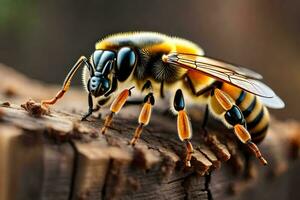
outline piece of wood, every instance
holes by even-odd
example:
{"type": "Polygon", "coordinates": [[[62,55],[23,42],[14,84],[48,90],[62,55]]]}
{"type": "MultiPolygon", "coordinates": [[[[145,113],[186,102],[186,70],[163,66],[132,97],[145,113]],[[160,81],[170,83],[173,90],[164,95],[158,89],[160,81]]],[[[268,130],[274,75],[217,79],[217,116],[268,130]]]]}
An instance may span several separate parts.
{"type": "Polygon", "coordinates": [[[54,199],[61,200],[68,199],[71,193],[71,188],[73,177],[74,166],[75,158],[75,152],[71,144],[66,142],[62,143],[58,143],[45,137],[42,139],[43,147],[43,179],[41,195],[42,199],[54,199]],[[58,186],[60,187],[53,187],[58,186]]]}
{"type": "Polygon", "coordinates": [[[288,181],[296,181],[297,169],[300,165],[298,158],[300,143],[300,124],[294,121],[280,122],[273,120],[270,132],[260,148],[270,163],[267,167],[261,166],[256,159],[246,162],[244,148],[232,137],[233,133],[225,128],[220,122],[210,119],[208,127],[209,137],[204,140],[204,133],[201,129],[201,109],[194,107],[189,111],[194,131],[192,142],[195,148],[195,152],[192,157],[192,168],[184,168],[182,160],[185,156],[185,145],[177,138],[176,117],[164,114],[160,109],[154,109],[150,123],[144,130],[138,143],[133,147],[128,144],[138,124],[137,119],[140,107],[127,107],[116,117],[105,135],[99,135],[107,110],[101,110],[102,117],[92,116],[87,121],[81,122],[81,117],[87,109],[87,97],[85,91],[74,88],[60,101],[54,106],[50,108],[50,113],[41,116],[29,114],[25,109],[20,106],[31,98],[36,101],[54,96],[60,86],[47,86],[29,79],[4,66],[0,66],[0,71],[3,77],[0,87],[0,200],[13,199],[146,199],[265,199],[276,198],[283,199],[289,197],[296,199],[300,193],[287,186],[288,181]]]}

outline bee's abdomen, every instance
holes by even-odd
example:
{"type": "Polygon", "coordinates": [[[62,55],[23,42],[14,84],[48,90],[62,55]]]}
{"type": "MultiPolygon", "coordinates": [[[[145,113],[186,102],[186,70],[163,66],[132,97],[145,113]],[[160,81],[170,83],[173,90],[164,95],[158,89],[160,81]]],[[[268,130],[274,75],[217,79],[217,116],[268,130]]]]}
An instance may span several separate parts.
{"type": "Polygon", "coordinates": [[[256,96],[250,93],[235,87],[231,87],[226,84],[225,83],[222,89],[225,91],[232,97],[236,104],[241,110],[243,114],[246,121],[248,131],[250,132],[252,139],[255,143],[258,143],[262,141],[266,135],[268,129],[269,123],[269,114],[267,109],[256,96]]]}

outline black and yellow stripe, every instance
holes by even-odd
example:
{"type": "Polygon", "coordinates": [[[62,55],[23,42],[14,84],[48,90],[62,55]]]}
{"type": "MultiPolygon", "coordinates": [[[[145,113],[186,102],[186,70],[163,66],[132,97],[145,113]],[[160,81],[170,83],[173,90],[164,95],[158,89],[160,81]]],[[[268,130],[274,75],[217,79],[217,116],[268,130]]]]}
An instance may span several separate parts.
{"type": "Polygon", "coordinates": [[[262,141],[266,135],[268,129],[269,123],[269,114],[267,109],[259,100],[256,96],[250,93],[235,87],[228,84],[223,84],[221,89],[225,91],[234,100],[236,104],[241,110],[243,114],[246,121],[247,129],[250,132],[253,142],[258,143],[262,141]]]}

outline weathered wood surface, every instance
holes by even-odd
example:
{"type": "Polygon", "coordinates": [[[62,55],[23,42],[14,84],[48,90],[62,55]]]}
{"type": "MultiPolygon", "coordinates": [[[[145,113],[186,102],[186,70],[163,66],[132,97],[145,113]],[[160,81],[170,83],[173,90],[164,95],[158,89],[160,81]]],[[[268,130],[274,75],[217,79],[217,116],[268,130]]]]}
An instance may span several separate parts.
{"type": "Polygon", "coordinates": [[[267,167],[260,166],[254,158],[248,176],[253,177],[245,180],[245,156],[237,146],[236,141],[223,136],[232,133],[211,118],[209,124],[210,140],[205,143],[202,137],[203,133],[200,128],[201,112],[194,109],[190,110],[194,131],[193,144],[196,150],[192,160],[192,168],[185,169],[181,160],[184,156],[184,147],[177,137],[175,118],[164,114],[159,110],[154,111],[150,125],[146,127],[139,142],[134,148],[128,145],[137,124],[137,117],[140,107],[129,107],[122,111],[115,120],[105,136],[98,134],[103,124],[103,117],[107,111],[103,109],[101,119],[96,116],[90,117],[88,121],[81,122],[80,118],[87,108],[85,92],[79,89],[74,89],[61,101],[51,109],[51,113],[38,118],[30,115],[19,105],[31,98],[37,101],[53,95],[57,92],[58,87],[45,85],[31,80],[1,65],[0,69],[2,80],[0,87],[0,199],[299,199],[300,192],[292,186],[300,181],[298,170],[300,163],[298,157],[300,132],[299,123],[291,121],[283,122],[273,121],[270,132],[261,146],[262,150],[269,162],[267,167]]]}

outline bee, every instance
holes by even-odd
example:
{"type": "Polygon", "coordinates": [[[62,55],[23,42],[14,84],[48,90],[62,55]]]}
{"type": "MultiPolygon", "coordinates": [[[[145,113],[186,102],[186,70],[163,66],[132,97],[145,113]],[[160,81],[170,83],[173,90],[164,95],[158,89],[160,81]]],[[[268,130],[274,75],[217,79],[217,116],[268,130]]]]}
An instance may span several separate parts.
{"type": "Polygon", "coordinates": [[[284,103],[268,86],[261,82],[262,76],[255,72],[239,66],[204,56],[204,52],[201,47],[190,41],[180,38],[153,32],[133,32],[129,33],[121,33],[108,36],[96,43],[95,50],[89,59],[81,55],[66,77],[62,88],[53,99],[41,101],[42,106],[54,105],[69,89],[72,78],[78,69],[83,65],[83,84],[88,94],[88,102],[89,108],[87,114],[83,116],[83,120],[101,107],[111,104],[109,113],[106,117],[102,131],[103,135],[112,122],[113,116],[117,114],[131,95],[131,91],[134,87],[144,95],[143,105],[138,120],[139,124],[130,143],[134,146],[142,132],[143,127],[147,126],[150,120],[152,109],[157,99],[165,98],[165,89],[173,96],[172,108],[177,116],[177,130],[179,138],[185,145],[186,151],[185,162],[186,166],[191,166],[190,161],[194,150],[191,142],[192,134],[192,129],[186,109],[185,103],[207,105],[203,124],[206,124],[208,113],[221,120],[228,128],[232,129],[237,139],[246,145],[262,164],[266,165],[267,161],[262,155],[257,145],[266,135],[269,124],[269,114],[266,107],[279,109],[284,107],[284,103]]]}

